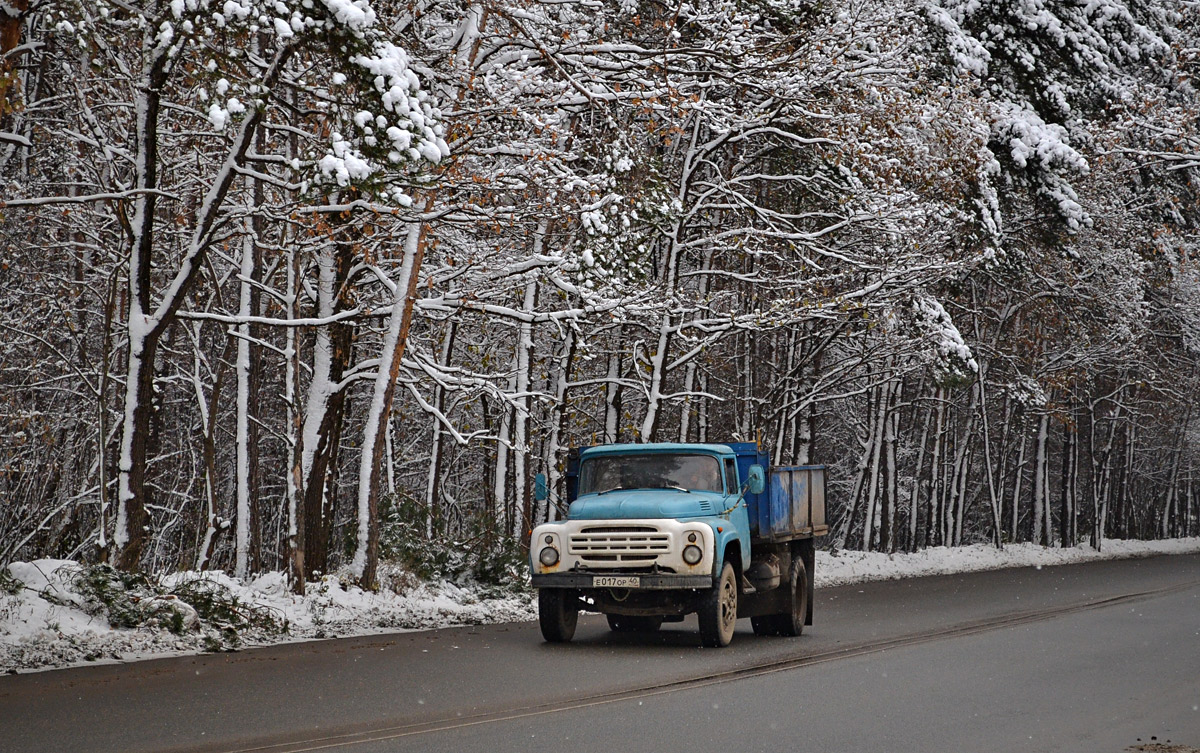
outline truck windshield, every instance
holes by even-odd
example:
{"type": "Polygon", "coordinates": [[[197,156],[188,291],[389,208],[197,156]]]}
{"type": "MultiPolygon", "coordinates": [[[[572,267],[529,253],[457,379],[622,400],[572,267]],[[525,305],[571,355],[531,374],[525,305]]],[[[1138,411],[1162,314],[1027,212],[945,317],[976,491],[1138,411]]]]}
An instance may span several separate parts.
{"type": "Polygon", "coordinates": [[[691,490],[721,492],[723,488],[717,458],[707,455],[655,453],[642,455],[619,455],[590,458],[583,462],[580,473],[579,495],[623,489],[673,488],[691,490]]]}

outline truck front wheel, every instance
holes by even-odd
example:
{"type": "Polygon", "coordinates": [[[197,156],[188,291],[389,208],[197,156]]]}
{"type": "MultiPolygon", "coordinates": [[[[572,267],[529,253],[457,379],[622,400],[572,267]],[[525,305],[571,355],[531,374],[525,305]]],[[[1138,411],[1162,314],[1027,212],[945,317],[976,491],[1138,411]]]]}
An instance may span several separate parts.
{"type": "Polygon", "coordinates": [[[578,602],[574,591],[555,588],[541,588],[538,593],[539,621],[541,631],[545,641],[553,643],[569,642],[573,638],[578,620],[578,602]]]}
{"type": "Polygon", "coordinates": [[[703,645],[709,647],[725,647],[731,642],[736,624],[738,603],[738,589],[734,570],[730,562],[725,562],[717,586],[705,594],[701,607],[698,612],[699,628],[703,645]]]}

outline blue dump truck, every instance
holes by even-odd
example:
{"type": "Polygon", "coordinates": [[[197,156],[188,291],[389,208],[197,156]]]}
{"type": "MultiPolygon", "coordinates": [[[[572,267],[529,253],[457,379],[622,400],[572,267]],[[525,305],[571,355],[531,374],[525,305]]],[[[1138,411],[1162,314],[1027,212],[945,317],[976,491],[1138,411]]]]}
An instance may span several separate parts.
{"type": "MultiPolygon", "coordinates": [[[[824,466],[771,468],[768,454],[752,443],[726,444],[622,444],[588,447],[570,451],[566,477],[568,518],[533,529],[530,548],[532,583],[538,589],[539,619],[543,638],[552,643],[572,640],[580,611],[603,612],[614,632],[655,631],[665,622],[681,622],[687,614],[697,613],[701,638],[705,646],[722,647],[731,643],[736,619],[750,616],[755,634],[797,636],[812,619],[814,537],[826,534],[824,466]]],[[[540,474],[535,480],[535,497],[547,498],[546,480],[540,474]]]]}

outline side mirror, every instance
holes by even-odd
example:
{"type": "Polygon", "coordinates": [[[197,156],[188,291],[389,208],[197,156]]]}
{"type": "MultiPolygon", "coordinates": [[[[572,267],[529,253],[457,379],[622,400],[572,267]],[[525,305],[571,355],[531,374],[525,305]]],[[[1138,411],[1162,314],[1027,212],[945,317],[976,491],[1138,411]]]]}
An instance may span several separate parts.
{"type": "Polygon", "coordinates": [[[761,494],[765,488],[765,473],[764,468],[760,465],[756,464],[749,467],[749,474],[747,483],[749,492],[753,494],[761,494]]]}
{"type": "Polygon", "coordinates": [[[542,473],[538,473],[535,477],[534,482],[534,497],[537,502],[543,502],[549,498],[546,475],[542,473]]]}

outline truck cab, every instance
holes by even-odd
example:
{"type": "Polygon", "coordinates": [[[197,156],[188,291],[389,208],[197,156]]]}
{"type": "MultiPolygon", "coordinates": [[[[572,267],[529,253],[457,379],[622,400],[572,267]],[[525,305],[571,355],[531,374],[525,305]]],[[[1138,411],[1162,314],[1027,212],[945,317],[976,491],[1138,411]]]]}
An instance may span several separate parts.
{"type": "MultiPolygon", "coordinates": [[[[766,474],[770,459],[753,444],[615,444],[573,450],[567,468],[567,520],[540,525],[532,531],[530,553],[533,585],[539,590],[539,617],[544,638],[555,643],[572,639],[579,610],[605,613],[614,631],[655,630],[665,621],[681,621],[687,613],[698,613],[702,639],[708,645],[728,645],[738,616],[778,615],[794,611],[791,599],[761,596],[777,587],[796,559],[803,573],[804,547],[791,547],[791,537],[760,536],[765,523],[768,534],[780,527],[761,513],[772,509],[766,474]]],[[[805,572],[800,630],[807,619],[811,576],[805,572]]],[[[544,478],[534,485],[539,498],[546,496],[544,478]]],[[[811,525],[807,550],[811,561],[811,525]]],[[[781,495],[789,502],[791,488],[781,495]]],[[[823,523],[823,482],[820,503],[823,523]]]]}

